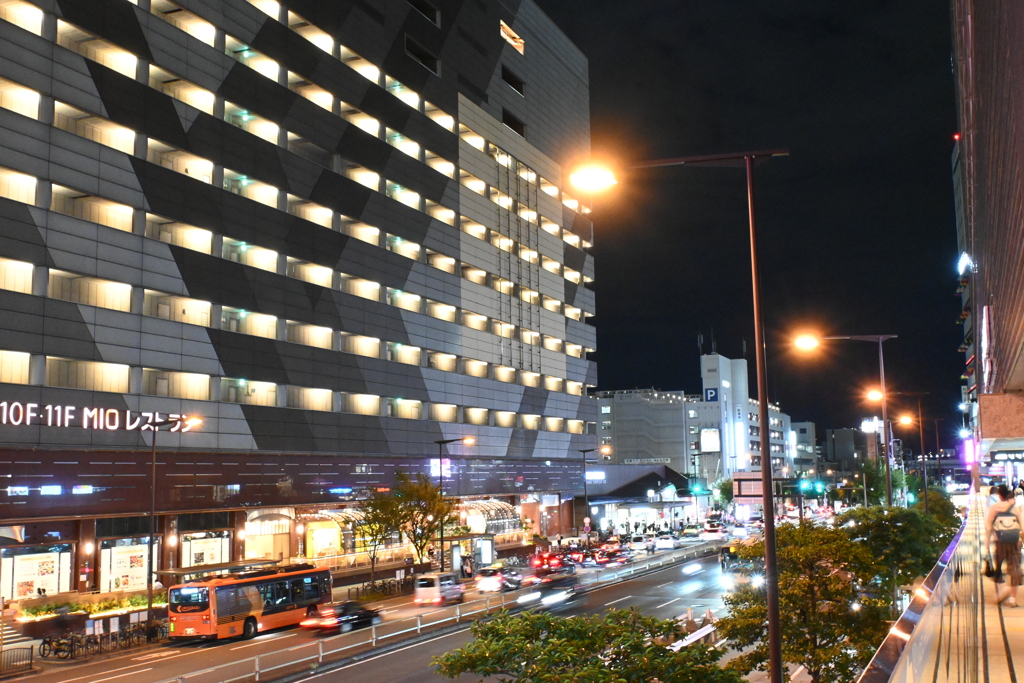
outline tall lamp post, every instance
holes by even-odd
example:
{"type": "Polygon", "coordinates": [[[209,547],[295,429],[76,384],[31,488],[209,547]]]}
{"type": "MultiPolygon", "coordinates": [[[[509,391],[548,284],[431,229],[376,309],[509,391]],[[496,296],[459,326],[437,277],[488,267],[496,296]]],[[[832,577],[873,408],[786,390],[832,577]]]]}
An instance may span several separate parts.
{"type": "MultiPolygon", "coordinates": [[[[735,166],[745,168],[751,262],[753,311],[759,407],[762,487],[762,504],[764,509],[765,579],[769,650],[769,683],[783,683],[783,671],[782,646],[775,525],[774,510],[769,420],[767,375],[765,353],[765,341],[755,216],[753,168],[756,161],[773,157],[788,156],[788,150],[781,149],[741,153],[688,157],[640,162],[631,168],[649,168],[692,165],[701,166],[735,166]]],[[[616,181],[608,170],[589,167],[572,174],[569,181],[575,186],[591,192],[607,188],[616,181]]]]}
{"type": "MultiPolygon", "coordinates": [[[[153,599],[153,575],[155,570],[154,555],[154,537],[156,533],[155,513],[156,509],[156,478],[157,464],[156,457],[157,435],[162,426],[178,425],[179,430],[183,424],[188,429],[202,424],[202,419],[195,417],[174,416],[165,420],[149,423],[153,430],[151,453],[150,503],[149,516],[149,531],[147,545],[148,568],[147,573],[147,627],[152,621],[153,599]]],[[[147,641],[152,642],[154,635],[152,628],[147,628],[147,641]]]]}
{"type": "MultiPolygon", "coordinates": [[[[924,509],[925,513],[928,513],[928,489],[927,464],[925,456],[924,423],[922,415],[922,396],[930,394],[927,392],[898,392],[889,392],[890,395],[913,396],[917,398],[918,410],[918,426],[923,474],[923,487],[924,509]]],[[[913,419],[909,416],[903,415],[898,420],[899,425],[908,426],[913,424],[913,419]]],[[[869,399],[874,400],[879,400],[877,396],[878,392],[869,392],[869,399]]],[[[881,399],[885,399],[884,389],[883,387],[881,399]]]]}
{"type": "Polygon", "coordinates": [[[608,445],[604,445],[599,448],[580,449],[581,459],[583,470],[583,485],[585,508],[585,512],[584,517],[588,517],[590,513],[589,510],[589,500],[587,488],[587,462],[586,455],[597,450],[604,456],[610,455],[612,448],[608,445]]]}
{"type": "MultiPolygon", "coordinates": [[[[472,446],[476,441],[474,437],[469,436],[454,439],[438,440],[433,442],[438,445],[439,451],[439,481],[442,500],[445,496],[444,487],[444,446],[453,443],[461,443],[468,446],[472,446]]],[[[442,518],[440,521],[440,571],[444,572],[445,566],[444,539],[444,528],[446,519],[442,518]]]]}
{"type": "Polygon", "coordinates": [[[887,506],[892,506],[891,450],[890,435],[888,425],[883,346],[885,340],[896,338],[899,335],[851,335],[818,337],[808,334],[803,334],[796,337],[794,341],[796,348],[802,351],[810,351],[818,347],[822,340],[843,340],[864,341],[877,343],[879,360],[879,372],[881,408],[882,412],[883,444],[886,480],[886,498],[887,506]]]}

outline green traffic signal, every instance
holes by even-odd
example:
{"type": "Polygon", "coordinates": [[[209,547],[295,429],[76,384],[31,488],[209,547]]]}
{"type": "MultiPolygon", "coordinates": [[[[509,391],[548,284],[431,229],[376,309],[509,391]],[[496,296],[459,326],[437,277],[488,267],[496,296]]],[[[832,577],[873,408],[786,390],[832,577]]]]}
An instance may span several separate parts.
{"type": "Polygon", "coordinates": [[[914,503],[916,499],[915,495],[911,492],[907,492],[907,499],[909,503],[914,503]]]}
{"type": "Polygon", "coordinates": [[[802,491],[806,491],[810,488],[810,484],[809,482],[805,480],[801,480],[799,486],[802,491]]]}

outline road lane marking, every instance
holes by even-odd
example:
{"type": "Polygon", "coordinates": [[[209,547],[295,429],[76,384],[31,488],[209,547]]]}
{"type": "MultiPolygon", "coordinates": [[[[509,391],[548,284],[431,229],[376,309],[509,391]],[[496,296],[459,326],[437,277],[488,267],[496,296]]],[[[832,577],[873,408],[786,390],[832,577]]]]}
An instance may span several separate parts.
{"type": "Polygon", "coordinates": [[[611,601],[612,602],[605,603],[605,606],[609,606],[627,599],[631,598],[633,596],[626,595],[628,596],[611,601]]]}
{"type": "Polygon", "coordinates": [[[133,674],[141,673],[152,670],[152,667],[144,669],[142,669],[134,672],[130,672],[106,678],[96,679],[89,683],[102,683],[103,681],[107,681],[112,680],[126,676],[135,675],[133,674]]]}
{"type": "MultiPolygon", "coordinates": [[[[116,671],[121,671],[127,669],[132,669],[142,665],[132,665],[130,666],[123,667],[102,672],[103,673],[112,673],[116,671]]],[[[72,683],[70,682],[89,678],[95,674],[91,674],[70,679],[65,679],[62,683],[72,683]]]]}
{"type": "Polygon", "coordinates": [[[162,651],[155,652],[138,657],[133,658],[133,661],[144,661],[144,660],[160,658],[164,657],[177,656],[174,652],[170,650],[162,651]]]}
{"type": "Polygon", "coordinates": [[[670,581],[656,586],[656,588],[659,588],[667,586],[675,582],[670,581]]]}
{"type": "Polygon", "coordinates": [[[467,632],[471,629],[469,627],[417,643],[395,650],[390,651],[379,655],[355,662],[339,668],[309,677],[303,680],[311,680],[332,674],[342,670],[357,666],[400,652],[411,649],[455,635],[467,632]]]}
{"type": "Polygon", "coordinates": [[[654,609],[659,609],[666,606],[676,602],[682,598],[677,598],[672,600],[671,600],[655,607],[654,609]]]}
{"type": "Polygon", "coordinates": [[[232,651],[266,643],[272,641],[280,640],[298,635],[294,633],[289,634],[278,637],[267,638],[259,641],[231,648],[228,649],[232,651]]]}

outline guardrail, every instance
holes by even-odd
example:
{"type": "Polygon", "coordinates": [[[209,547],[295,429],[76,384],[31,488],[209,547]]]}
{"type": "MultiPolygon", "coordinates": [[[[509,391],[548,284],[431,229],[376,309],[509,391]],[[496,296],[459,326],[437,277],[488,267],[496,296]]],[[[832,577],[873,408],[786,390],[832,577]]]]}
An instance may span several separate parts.
{"type": "Polygon", "coordinates": [[[913,683],[924,680],[941,681],[978,681],[983,644],[981,627],[983,591],[981,567],[984,523],[984,509],[977,496],[972,504],[967,518],[924,581],[912,594],[910,604],[896,622],[859,679],[857,683],[913,683]]]}
{"type": "Polygon", "coordinates": [[[33,648],[29,647],[17,647],[3,650],[0,654],[0,674],[5,674],[17,672],[23,670],[28,670],[32,668],[34,655],[33,648]]]}
{"type": "MultiPolygon", "coordinates": [[[[320,639],[277,651],[163,680],[158,683],[238,683],[242,681],[269,681],[289,675],[316,670],[322,666],[345,658],[361,647],[373,648],[383,643],[387,644],[402,636],[412,637],[450,625],[476,620],[519,605],[518,596],[535,589],[525,588],[483,598],[394,621],[387,621],[369,628],[320,639]]],[[[606,569],[581,575],[579,586],[590,590],[599,583],[609,584],[646,571],[707,555],[709,550],[717,550],[720,544],[709,543],[673,551],[668,555],[614,569],[606,569]]]]}

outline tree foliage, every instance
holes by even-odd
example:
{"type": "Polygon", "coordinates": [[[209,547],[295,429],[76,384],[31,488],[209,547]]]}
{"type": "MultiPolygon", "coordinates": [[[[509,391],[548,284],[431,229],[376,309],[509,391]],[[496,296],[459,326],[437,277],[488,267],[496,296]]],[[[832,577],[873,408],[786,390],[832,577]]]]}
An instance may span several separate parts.
{"type": "Polygon", "coordinates": [[[444,522],[450,518],[455,506],[455,499],[447,498],[442,495],[440,487],[434,485],[426,475],[420,474],[414,479],[403,472],[397,472],[396,494],[400,502],[400,529],[412,545],[418,562],[425,562],[427,548],[438,534],[444,522]]]}
{"type": "Polygon", "coordinates": [[[718,499],[722,506],[726,506],[733,501],[733,481],[730,477],[726,479],[720,479],[713,484],[713,488],[719,492],[718,499]]]}
{"type": "Polygon", "coordinates": [[[370,580],[374,581],[376,566],[380,551],[391,541],[400,530],[402,517],[400,499],[388,492],[377,489],[369,489],[367,498],[362,502],[361,509],[362,517],[356,524],[356,533],[363,539],[370,562],[370,580]]]}
{"type": "MultiPolygon", "coordinates": [[[[955,505],[951,501],[945,491],[937,487],[930,487],[928,494],[928,514],[934,517],[939,524],[947,530],[946,534],[951,541],[952,536],[962,523],[955,505]]],[[[923,501],[918,501],[913,505],[912,509],[924,513],[923,501]]]]}
{"type": "MultiPolygon", "coordinates": [[[[860,594],[860,584],[872,577],[873,560],[867,548],[850,540],[843,530],[804,523],[800,525],[785,524],[777,528],[777,542],[783,659],[787,663],[804,666],[814,683],[836,683],[853,680],[870,659],[887,632],[884,608],[880,601],[867,599],[860,594]]],[[[769,662],[766,597],[764,589],[749,583],[724,599],[730,612],[718,624],[719,634],[730,639],[732,648],[743,651],[726,666],[744,674],[755,670],[767,671],[769,662]]],[[[748,546],[738,546],[737,553],[744,559],[754,560],[764,554],[764,541],[748,546]]]]}
{"type": "Polygon", "coordinates": [[[881,590],[894,615],[898,611],[900,587],[912,583],[916,578],[927,574],[951,538],[951,530],[941,525],[933,515],[925,515],[916,509],[876,507],[854,509],[837,516],[835,520],[836,527],[842,529],[850,539],[864,546],[870,553],[873,559],[873,581],[881,590]]]}
{"type": "Polygon", "coordinates": [[[471,628],[476,640],[465,646],[434,659],[441,676],[455,678],[467,673],[483,677],[496,677],[506,683],[648,683],[656,680],[662,683],[741,683],[740,675],[717,665],[722,652],[699,644],[675,652],[661,644],[686,636],[677,622],[644,616],[635,610],[611,610],[599,615],[563,617],[544,612],[530,612],[517,615],[502,614],[492,620],[475,622],[471,628]]]}

